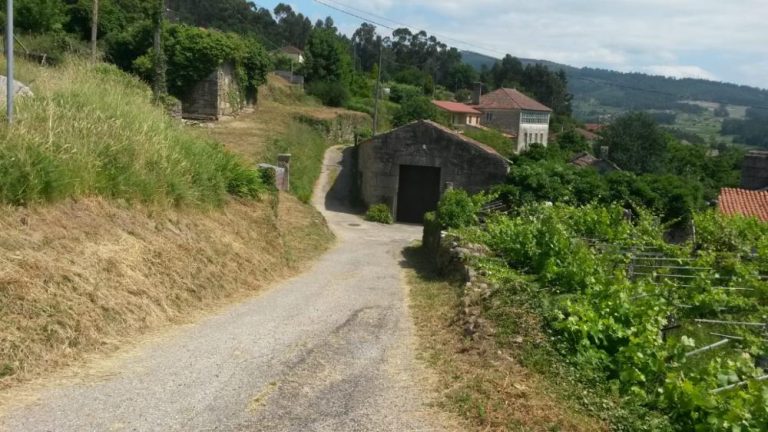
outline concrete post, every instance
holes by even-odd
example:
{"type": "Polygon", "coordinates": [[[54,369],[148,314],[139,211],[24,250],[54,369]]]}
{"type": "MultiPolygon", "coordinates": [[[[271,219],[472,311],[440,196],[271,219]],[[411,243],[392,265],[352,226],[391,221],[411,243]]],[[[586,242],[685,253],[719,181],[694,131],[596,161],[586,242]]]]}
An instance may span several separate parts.
{"type": "Polygon", "coordinates": [[[6,96],[7,108],[7,121],[9,124],[13,122],[15,89],[14,72],[14,4],[13,0],[7,0],[7,6],[6,41],[7,80],[7,92],[6,96]]]}
{"type": "Polygon", "coordinates": [[[292,155],[290,154],[279,154],[278,157],[278,167],[283,168],[284,172],[282,188],[283,191],[290,191],[290,167],[292,155]]]}

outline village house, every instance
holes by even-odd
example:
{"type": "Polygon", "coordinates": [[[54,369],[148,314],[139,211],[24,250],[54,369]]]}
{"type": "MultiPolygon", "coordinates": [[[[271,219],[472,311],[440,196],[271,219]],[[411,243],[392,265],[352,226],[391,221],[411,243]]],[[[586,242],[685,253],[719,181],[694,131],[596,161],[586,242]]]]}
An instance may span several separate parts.
{"type": "Polygon", "coordinates": [[[291,46],[287,46],[280,48],[277,52],[281,55],[290,59],[295,63],[300,65],[304,63],[305,59],[304,52],[298,48],[291,46]]]}
{"type": "Polygon", "coordinates": [[[456,102],[446,101],[431,101],[436,107],[447,115],[450,123],[455,126],[479,126],[480,122],[481,112],[465,104],[456,102]]]}
{"type": "Polygon", "coordinates": [[[436,209],[440,197],[447,188],[453,187],[466,190],[471,193],[478,193],[494,185],[504,182],[509,171],[509,161],[492,148],[436,123],[431,121],[417,121],[372,138],[360,144],[357,149],[358,171],[358,182],[362,199],[367,205],[384,204],[389,206],[398,222],[422,223],[425,213],[436,209]]]}
{"type": "Polygon", "coordinates": [[[224,116],[236,115],[248,102],[245,98],[235,76],[235,70],[232,63],[224,63],[207,77],[199,82],[181,99],[182,105],[182,116],[187,119],[196,120],[217,120],[224,116]]]}
{"type": "Polygon", "coordinates": [[[751,151],[746,155],[742,168],[742,188],[726,188],[722,189],[718,199],[718,208],[721,213],[728,215],[739,215],[749,217],[755,217],[761,221],[768,222],[768,151],[751,151]]]}
{"type": "Polygon", "coordinates": [[[494,128],[517,137],[517,152],[527,151],[532,144],[538,143],[547,146],[549,138],[549,126],[552,109],[525,95],[516,89],[502,88],[488,94],[482,95],[482,86],[478,84],[473,95],[472,107],[482,113],[481,123],[485,126],[494,128]]]}
{"type": "Polygon", "coordinates": [[[745,158],[742,169],[742,178],[741,187],[745,189],[754,190],[759,190],[768,188],[768,151],[750,151],[745,158]]]}

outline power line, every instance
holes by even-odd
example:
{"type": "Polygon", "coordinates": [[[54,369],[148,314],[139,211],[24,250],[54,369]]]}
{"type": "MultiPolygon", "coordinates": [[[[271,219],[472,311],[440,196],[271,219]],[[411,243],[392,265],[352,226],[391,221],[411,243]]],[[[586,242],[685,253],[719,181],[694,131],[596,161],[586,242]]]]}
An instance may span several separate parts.
{"type": "MultiPolygon", "coordinates": [[[[414,30],[421,30],[426,32],[426,29],[411,25],[379,15],[333,0],[314,0],[315,2],[350,16],[354,17],[363,21],[395,31],[396,29],[391,26],[383,24],[349,11],[350,10],[371,16],[414,30]],[[326,3],[326,1],[336,4],[337,6],[326,3]]],[[[501,55],[508,54],[491,48],[481,46],[434,32],[428,32],[433,35],[449,41],[477,49],[494,52],[501,55]]]]}

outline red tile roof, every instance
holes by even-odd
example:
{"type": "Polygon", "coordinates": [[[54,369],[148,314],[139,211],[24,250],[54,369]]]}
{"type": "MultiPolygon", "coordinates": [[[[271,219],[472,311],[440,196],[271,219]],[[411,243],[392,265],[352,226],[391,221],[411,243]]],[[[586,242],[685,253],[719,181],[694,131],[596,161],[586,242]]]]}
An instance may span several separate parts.
{"type": "Polygon", "coordinates": [[[730,215],[741,215],[751,217],[756,217],[764,222],[768,222],[768,191],[754,191],[742,189],[725,188],[721,190],[719,201],[719,209],[723,214],[730,215]]]}
{"type": "Polygon", "coordinates": [[[552,112],[552,110],[548,107],[533,99],[514,89],[502,88],[482,96],[481,97],[480,104],[475,107],[479,109],[518,109],[522,110],[552,112]]]}
{"type": "Polygon", "coordinates": [[[587,123],[586,122],[584,130],[585,129],[590,132],[595,133],[599,132],[606,128],[608,126],[601,124],[591,123],[587,123]]]}
{"type": "Polygon", "coordinates": [[[431,102],[439,108],[452,113],[473,114],[477,115],[481,115],[481,113],[470,106],[462,103],[447,101],[438,101],[434,100],[431,102]]]}

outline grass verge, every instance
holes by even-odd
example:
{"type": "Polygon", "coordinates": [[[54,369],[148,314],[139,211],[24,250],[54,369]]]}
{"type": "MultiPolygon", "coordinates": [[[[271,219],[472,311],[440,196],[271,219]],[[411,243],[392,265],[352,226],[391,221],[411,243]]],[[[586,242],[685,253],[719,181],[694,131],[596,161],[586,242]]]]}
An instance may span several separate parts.
{"type": "Polygon", "coordinates": [[[42,68],[19,61],[18,79],[30,85],[35,96],[18,98],[15,123],[9,128],[4,121],[0,128],[3,145],[0,149],[0,201],[18,205],[80,197],[100,196],[161,205],[222,205],[230,194],[253,197],[266,190],[257,172],[215,142],[190,132],[168,117],[161,108],[150,104],[150,91],[144,83],[112,66],[68,57],[58,68],[42,68]]]}
{"type": "Polygon", "coordinates": [[[0,209],[0,381],[0,391],[77,362],[87,354],[112,351],[137,336],[164,325],[191,321],[203,311],[251,296],[262,288],[296,274],[329,247],[333,237],[320,214],[289,195],[280,195],[279,203],[273,196],[258,202],[244,200],[232,201],[221,209],[206,211],[191,208],[162,210],[95,198],[27,208],[11,207],[0,209]]]}
{"type": "MultiPolygon", "coordinates": [[[[582,408],[564,396],[562,384],[524,365],[523,358],[530,362],[533,357],[523,343],[516,345],[503,345],[496,338],[474,341],[465,337],[459,324],[458,314],[462,305],[462,287],[458,281],[447,281],[438,275],[427,253],[421,248],[412,247],[404,252],[407,264],[406,275],[410,288],[411,307],[419,338],[422,358],[437,374],[440,382],[441,408],[459,415],[468,422],[467,430],[484,431],[588,431],[607,430],[606,425],[597,417],[584,412],[582,408]]],[[[541,361],[551,361],[543,357],[536,357],[541,361]]]]}

